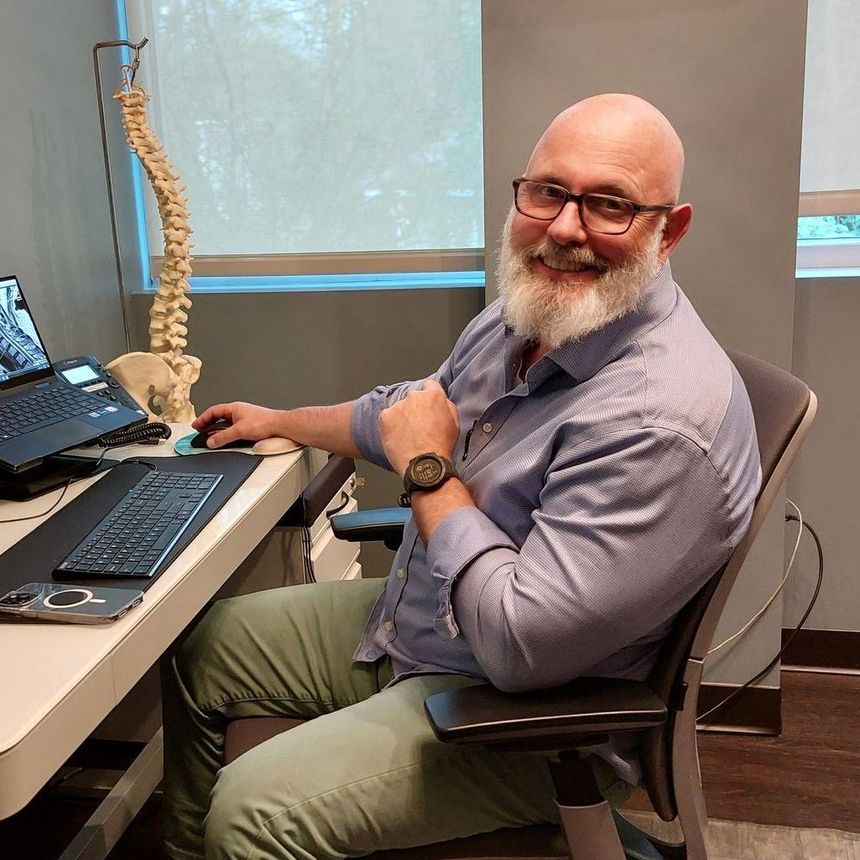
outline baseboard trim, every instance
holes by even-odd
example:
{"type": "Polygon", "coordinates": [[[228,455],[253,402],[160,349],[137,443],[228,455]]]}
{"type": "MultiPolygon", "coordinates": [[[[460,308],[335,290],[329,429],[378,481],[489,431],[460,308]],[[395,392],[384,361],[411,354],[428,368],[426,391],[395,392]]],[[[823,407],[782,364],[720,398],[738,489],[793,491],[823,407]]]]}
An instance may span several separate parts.
{"type": "MultiPolygon", "coordinates": [[[[711,731],[774,735],[780,734],[782,729],[781,708],[781,689],[777,687],[763,687],[753,686],[746,689],[731,701],[708,718],[706,724],[698,723],[696,728],[701,731],[711,731]]],[[[698,713],[704,713],[738,689],[740,685],[713,683],[701,683],[698,702],[698,713]]]]}
{"type": "MultiPolygon", "coordinates": [[[[807,670],[850,672],[860,672],[860,631],[801,629],[795,635],[782,658],[782,668],[786,670],[807,670]]],[[[793,630],[782,629],[782,641],[783,647],[793,630]]]]}

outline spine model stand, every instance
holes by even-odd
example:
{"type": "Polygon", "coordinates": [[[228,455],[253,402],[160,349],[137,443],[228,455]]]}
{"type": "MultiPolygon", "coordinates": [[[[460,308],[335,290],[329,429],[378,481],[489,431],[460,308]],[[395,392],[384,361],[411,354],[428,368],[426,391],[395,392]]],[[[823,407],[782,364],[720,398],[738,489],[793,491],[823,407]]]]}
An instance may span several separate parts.
{"type": "Polygon", "coordinates": [[[125,80],[113,97],[120,102],[127,141],[143,166],[157,200],[164,241],[164,261],[159,272],[157,289],[150,312],[150,353],[130,353],[119,357],[108,365],[112,373],[149,413],[166,422],[190,422],[196,417],[190,398],[191,385],[199,378],[202,363],[200,359],[186,354],[188,310],[191,306],[189,278],[192,270],[189,216],[185,188],[165,154],[162,144],[149,125],[146,108],[149,97],[142,87],[135,85],[124,66],[125,80]]]}

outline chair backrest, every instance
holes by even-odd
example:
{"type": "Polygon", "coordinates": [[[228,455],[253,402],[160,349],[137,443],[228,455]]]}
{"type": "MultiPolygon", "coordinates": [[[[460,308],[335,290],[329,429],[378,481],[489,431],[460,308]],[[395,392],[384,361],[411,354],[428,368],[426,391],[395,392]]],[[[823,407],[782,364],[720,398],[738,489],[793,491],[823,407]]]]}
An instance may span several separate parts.
{"type": "Polygon", "coordinates": [[[740,352],[727,351],[746,387],[754,415],[762,472],[762,484],[747,532],[726,563],[688,604],[679,615],[662,647],[648,683],[669,705],[669,719],[665,725],[648,733],[639,749],[644,783],[655,811],[667,822],[675,817],[676,805],[672,784],[672,736],[676,729],[678,711],[683,708],[697,708],[699,681],[689,685],[687,669],[689,661],[704,661],[726,601],[749,549],[778,493],[790,466],[814,418],[817,404],[814,393],[800,380],[789,373],[766,362],[740,352]]]}

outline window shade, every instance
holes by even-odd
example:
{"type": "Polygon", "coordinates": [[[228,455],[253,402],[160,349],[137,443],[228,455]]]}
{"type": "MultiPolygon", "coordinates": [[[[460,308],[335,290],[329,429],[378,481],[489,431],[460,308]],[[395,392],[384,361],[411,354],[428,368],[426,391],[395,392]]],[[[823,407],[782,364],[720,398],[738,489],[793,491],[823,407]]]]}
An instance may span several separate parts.
{"type": "MultiPolygon", "coordinates": [[[[197,259],[230,255],[233,267],[242,256],[306,255],[483,248],[480,17],[480,0],[435,0],[431,3],[396,0],[187,0],[138,0],[130,5],[130,34],[151,36],[142,61],[142,83],[152,91],[151,119],[175,168],[187,185],[197,259]]],[[[148,219],[151,250],[161,246],[157,217],[148,219]]]]}
{"type": "Polygon", "coordinates": [[[853,213],[860,211],[860,148],[856,145],[860,132],[860,25],[860,4],[855,0],[810,0],[809,6],[801,177],[801,215],[853,213]]]}

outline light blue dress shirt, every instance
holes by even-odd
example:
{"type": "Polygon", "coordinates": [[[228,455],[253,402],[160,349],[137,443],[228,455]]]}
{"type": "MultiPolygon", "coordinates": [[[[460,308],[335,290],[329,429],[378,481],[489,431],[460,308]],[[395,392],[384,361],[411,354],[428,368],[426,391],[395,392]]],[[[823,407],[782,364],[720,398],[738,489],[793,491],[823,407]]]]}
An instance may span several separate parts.
{"type": "MultiPolygon", "coordinates": [[[[532,365],[521,383],[517,378],[525,342],[505,328],[497,301],[471,321],[435,377],[458,409],[461,429],[454,462],[477,507],[456,509],[442,521],[424,547],[413,519],[408,523],[384,591],[372,613],[353,658],[368,662],[390,654],[397,680],[416,673],[453,672],[487,679],[504,691],[518,691],[554,686],[586,674],[644,679],[673,617],[728,557],[747,527],[762,476],[751,408],[740,376],[674,281],[668,263],[647,290],[640,308],[578,342],[562,345],[532,365]]],[[[421,385],[420,381],[378,388],[356,401],[351,424],[356,445],[368,460],[388,468],[378,432],[379,412],[421,385]]]]}

